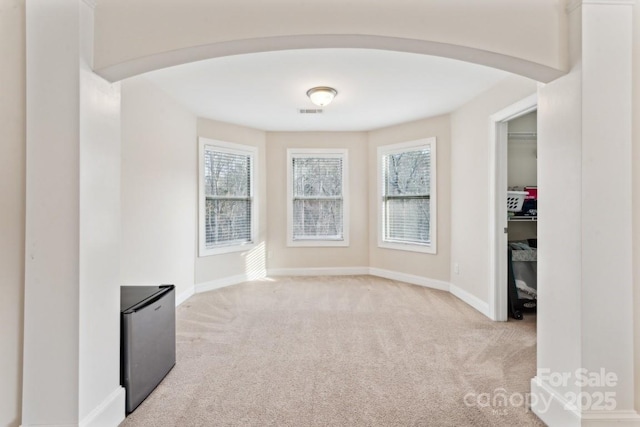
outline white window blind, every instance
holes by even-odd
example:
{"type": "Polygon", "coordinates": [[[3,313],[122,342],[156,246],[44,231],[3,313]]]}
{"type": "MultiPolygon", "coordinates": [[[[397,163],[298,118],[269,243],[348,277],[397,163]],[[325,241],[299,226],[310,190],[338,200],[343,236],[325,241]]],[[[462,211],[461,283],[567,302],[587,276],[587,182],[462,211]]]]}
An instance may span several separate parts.
{"type": "Polygon", "coordinates": [[[252,242],[252,160],[252,154],[234,152],[206,145],[204,149],[204,224],[204,242],[207,249],[223,246],[248,244],[252,242]]]}
{"type": "Polygon", "coordinates": [[[308,240],[344,240],[344,196],[343,192],[344,176],[344,155],[336,154],[331,155],[297,154],[290,155],[292,210],[292,237],[293,241],[308,240]]]}
{"type": "Polygon", "coordinates": [[[435,190],[432,186],[434,178],[434,142],[426,143],[422,139],[421,144],[400,144],[395,146],[383,147],[379,152],[379,158],[381,170],[381,246],[388,244],[397,244],[399,249],[407,249],[399,245],[433,246],[433,239],[432,218],[435,214],[433,194],[435,190]]]}

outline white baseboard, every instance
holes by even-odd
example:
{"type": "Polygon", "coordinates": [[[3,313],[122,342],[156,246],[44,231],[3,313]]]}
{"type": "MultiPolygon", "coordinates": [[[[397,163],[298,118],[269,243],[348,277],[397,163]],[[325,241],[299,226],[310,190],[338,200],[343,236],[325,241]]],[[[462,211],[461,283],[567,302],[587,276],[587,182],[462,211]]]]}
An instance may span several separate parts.
{"type": "MultiPolygon", "coordinates": [[[[37,427],[94,427],[117,426],[125,419],[125,389],[122,387],[118,387],[95,408],[77,424],[67,424],[63,425],[55,424],[38,424],[37,427]]],[[[35,425],[23,424],[20,427],[35,427],[35,425]]]]}
{"type": "MultiPolygon", "coordinates": [[[[488,303],[447,282],[415,275],[388,270],[370,267],[328,267],[324,268],[291,268],[269,269],[265,272],[259,272],[248,274],[241,274],[194,285],[195,293],[205,292],[249,281],[272,276],[337,276],[360,275],[371,275],[439,290],[448,291],[490,319],[488,303]]],[[[177,300],[183,301],[190,296],[184,291],[177,300]],[[185,298],[181,299],[184,294],[185,298]]]]}
{"type": "Polygon", "coordinates": [[[491,319],[491,317],[488,303],[482,300],[462,289],[452,284],[451,284],[449,290],[452,294],[478,311],[487,317],[491,319]]]}
{"type": "Polygon", "coordinates": [[[533,412],[546,424],[550,426],[585,427],[636,427],[640,426],[640,417],[636,411],[632,410],[590,411],[584,411],[580,412],[577,408],[574,409],[570,408],[569,402],[558,392],[551,386],[537,377],[531,379],[531,394],[537,396],[537,398],[531,398],[533,412]]]}
{"type": "Polygon", "coordinates": [[[272,269],[265,271],[256,272],[248,274],[242,274],[223,278],[198,284],[194,287],[195,293],[200,293],[238,284],[249,281],[261,279],[268,276],[288,276],[343,275],[364,275],[368,274],[368,267],[349,267],[347,268],[312,268],[308,269],[302,268],[278,269],[272,269]]]}
{"type": "Polygon", "coordinates": [[[372,267],[373,268],[369,268],[369,274],[375,276],[403,282],[439,290],[450,291],[450,283],[415,275],[386,270],[372,267]]]}
{"type": "Polygon", "coordinates": [[[238,284],[249,281],[253,280],[257,280],[266,277],[266,271],[261,271],[259,272],[244,273],[239,275],[231,276],[202,283],[198,284],[194,286],[195,293],[200,293],[238,284]]]}
{"type": "Polygon", "coordinates": [[[78,424],[22,424],[18,427],[78,427],[78,424]]]}
{"type": "Polygon", "coordinates": [[[22,424],[18,427],[78,427],[78,424],[22,424]]]}
{"type": "Polygon", "coordinates": [[[92,427],[115,426],[119,425],[125,418],[125,389],[122,387],[118,387],[99,405],[93,410],[83,419],[79,422],[79,427],[92,427]]]}
{"type": "Polygon", "coordinates": [[[273,269],[268,269],[267,272],[268,276],[325,276],[358,275],[365,275],[369,274],[369,267],[336,267],[334,268],[295,268],[273,269]]]}
{"type": "Polygon", "coordinates": [[[636,411],[632,410],[623,411],[621,410],[615,410],[611,411],[587,411],[582,413],[582,427],[609,427],[613,426],[620,427],[636,427],[640,426],[640,417],[636,411]]]}
{"type": "Polygon", "coordinates": [[[567,408],[569,402],[551,386],[547,384],[538,377],[534,377],[531,381],[531,409],[544,423],[550,426],[577,427],[581,427],[580,414],[576,411],[571,410],[567,408]]]}
{"type": "Polygon", "coordinates": [[[191,286],[185,291],[184,291],[178,295],[176,297],[175,303],[176,307],[180,305],[193,295],[194,295],[195,291],[195,286],[191,286]]]}

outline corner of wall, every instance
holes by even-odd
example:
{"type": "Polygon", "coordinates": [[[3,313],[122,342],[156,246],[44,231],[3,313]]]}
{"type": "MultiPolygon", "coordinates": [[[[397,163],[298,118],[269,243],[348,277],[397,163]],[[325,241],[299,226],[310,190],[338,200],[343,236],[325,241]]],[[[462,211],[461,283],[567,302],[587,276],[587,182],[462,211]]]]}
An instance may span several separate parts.
{"type": "MultiPolygon", "coordinates": [[[[633,252],[635,269],[633,273],[634,281],[634,307],[637,307],[634,311],[635,339],[635,393],[636,401],[635,406],[636,410],[640,411],[640,295],[640,215],[635,214],[633,228],[634,238],[633,252]]],[[[633,115],[632,119],[633,125],[633,139],[632,160],[634,164],[640,164],[640,73],[636,70],[640,70],[640,30],[640,8],[640,4],[636,4],[634,8],[633,25],[634,29],[633,54],[633,69],[637,71],[634,72],[633,91],[633,115]]],[[[636,167],[633,170],[633,192],[632,196],[634,212],[640,212],[640,168],[636,167]]]]}
{"type": "Polygon", "coordinates": [[[7,1],[12,7],[3,7],[0,13],[0,50],[2,54],[2,65],[3,93],[0,99],[0,127],[3,131],[2,143],[0,143],[0,236],[0,271],[3,293],[0,303],[0,341],[3,347],[3,355],[0,359],[0,376],[3,380],[0,384],[0,425],[11,427],[19,425],[22,418],[23,362],[24,327],[25,261],[25,214],[26,192],[26,94],[25,5],[23,0],[7,1]]]}
{"type": "MultiPolygon", "coordinates": [[[[255,172],[257,176],[256,180],[258,205],[258,240],[251,250],[240,252],[235,252],[217,255],[200,257],[196,252],[194,263],[195,267],[194,293],[201,292],[250,280],[264,275],[267,267],[267,184],[269,180],[267,171],[266,148],[267,132],[260,130],[204,118],[197,118],[197,136],[228,142],[252,146],[258,148],[258,161],[255,172]]],[[[197,223],[196,225],[196,242],[198,238],[197,223]]],[[[196,207],[199,202],[195,200],[196,207]]],[[[198,185],[196,180],[194,187],[198,185]]]]}
{"type": "Polygon", "coordinates": [[[367,133],[369,166],[368,177],[369,205],[368,209],[369,219],[369,266],[373,269],[387,270],[409,275],[424,277],[446,283],[450,281],[451,224],[450,219],[451,195],[451,119],[449,113],[439,116],[427,118],[371,131],[367,133]],[[386,249],[378,247],[378,221],[379,207],[376,201],[378,192],[377,149],[381,146],[410,141],[435,136],[437,147],[437,211],[437,254],[430,254],[386,249]]]}
{"type": "Polygon", "coordinates": [[[452,285],[477,299],[488,303],[490,295],[489,258],[487,251],[489,247],[489,221],[490,203],[489,196],[490,116],[508,106],[537,92],[537,82],[516,75],[508,77],[452,113],[451,120],[451,247],[450,269],[452,285]]]}
{"type": "Polygon", "coordinates": [[[122,284],[148,284],[175,283],[177,296],[187,295],[193,287],[195,274],[197,199],[197,120],[195,115],[143,76],[122,81],[122,237],[122,284]]]}

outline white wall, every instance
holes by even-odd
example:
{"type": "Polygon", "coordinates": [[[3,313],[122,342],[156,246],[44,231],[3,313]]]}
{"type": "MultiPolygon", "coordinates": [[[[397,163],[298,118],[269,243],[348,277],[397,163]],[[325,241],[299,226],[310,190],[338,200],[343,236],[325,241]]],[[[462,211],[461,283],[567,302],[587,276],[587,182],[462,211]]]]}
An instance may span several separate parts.
{"type": "Polygon", "coordinates": [[[368,172],[369,210],[369,265],[374,268],[392,271],[447,282],[450,278],[450,252],[451,156],[450,115],[420,120],[369,132],[369,148],[368,152],[369,166],[368,172]],[[389,249],[378,247],[378,233],[377,170],[377,150],[379,146],[411,141],[429,137],[436,137],[437,205],[437,254],[429,254],[389,249]]]}
{"type": "MultiPolygon", "coordinates": [[[[153,54],[168,53],[177,62],[250,51],[315,47],[371,47],[391,50],[396,49],[433,54],[456,55],[460,59],[479,61],[499,67],[516,58],[524,60],[509,71],[535,74],[539,63],[543,68],[564,69],[566,61],[566,53],[564,0],[520,0],[516,2],[501,0],[484,0],[480,2],[441,0],[422,2],[403,0],[392,2],[364,2],[352,0],[317,2],[290,0],[267,2],[252,0],[240,2],[191,0],[187,1],[111,0],[99,3],[96,68],[102,69],[124,65],[130,60],[147,57],[154,68],[169,65],[153,54]],[[180,52],[186,48],[192,48],[191,52],[180,52]]],[[[539,74],[542,81],[558,74],[545,70],[539,74]]]]}
{"type": "MultiPolygon", "coordinates": [[[[537,365],[558,372],[572,372],[581,362],[580,335],[581,327],[580,300],[582,280],[580,272],[581,260],[581,215],[580,208],[581,186],[581,126],[580,69],[578,65],[570,74],[540,89],[538,114],[539,120],[538,159],[541,169],[538,185],[540,191],[538,204],[539,210],[538,239],[538,296],[539,300],[537,321],[539,332],[537,365]]],[[[572,381],[562,393],[579,391],[572,381]]]]}
{"type": "Polygon", "coordinates": [[[78,422],[79,292],[79,125],[79,18],[78,5],[64,1],[48,2],[26,2],[27,22],[27,154],[25,296],[23,411],[22,425],[47,424],[73,424],[78,422]],[[55,48],[64,45],[67,49],[55,48]]]}
{"type": "Polygon", "coordinates": [[[267,136],[268,200],[268,223],[269,237],[267,250],[272,255],[268,260],[268,270],[289,269],[351,267],[368,267],[368,186],[367,182],[369,165],[367,157],[367,134],[363,132],[268,132],[267,136]],[[287,152],[288,148],[342,148],[348,150],[348,155],[350,214],[349,219],[350,245],[346,247],[287,247],[287,152]]]}
{"type": "MultiPolygon", "coordinates": [[[[508,157],[507,161],[508,171],[507,183],[509,187],[515,186],[519,187],[530,186],[535,186],[537,183],[537,142],[535,137],[527,139],[517,138],[509,138],[508,143],[508,157]]],[[[535,111],[508,122],[508,132],[537,132],[537,114],[535,111]]]]}
{"type": "MultiPolygon", "coordinates": [[[[22,226],[24,220],[18,209],[24,196],[20,190],[21,177],[24,173],[24,169],[20,167],[21,145],[17,142],[24,137],[24,131],[19,125],[21,118],[18,106],[23,98],[19,93],[6,96],[12,90],[20,91],[21,80],[19,76],[22,72],[17,70],[20,60],[21,50],[16,47],[20,40],[21,31],[14,26],[17,22],[15,17],[11,17],[12,13],[20,14],[20,9],[14,10],[12,6],[22,4],[21,1],[3,0],[1,4],[0,27],[1,32],[0,47],[3,60],[0,69],[3,87],[3,96],[0,100],[0,109],[3,128],[5,132],[1,149],[2,174],[3,182],[18,183],[7,187],[2,187],[3,202],[14,201],[9,206],[15,210],[10,215],[11,209],[2,211],[2,236],[10,236],[8,240],[3,239],[1,243],[3,265],[1,271],[9,274],[7,283],[16,283],[12,294],[3,294],[3,298],[0,302],[3,324],[1,335],[3,344],[2,353],[3,357],[0,366],[3,382],[0,386],[1,393],[0,400],[0,424],[4,424],[6,416],[10,425],[19,423],[14,418],[19,399],[14,391],[18,380],[3,381],[6,373],[19,375],[19,361],[10,357],[4,359],[6,349],[4,343],[17,343],[20,339],[19,332],[15,335],[19,327],[7,332],[6,326],[11,325],[11,320],[6,324],[4,315],[8,317],[19,324],[19,309],[21,270],[20,265],[22,261],[19,254],[22,243],[17,230],[22,226]],[[5,31],[11,32],[10,36],[5,37],[5,31]],[[9,174],[9,180],[5,181],[5,174],[9,174]],[[15,263],[10,260],[12,254],[15,258],[15,263]],[[9,233],[5,232],[4,226],[8,227],[9,233]],[[11,115],[18,113],[14,120],[11,115]],[[17,67],[13,71],[9,70],[14,66],[17,67]],[[4,5],[10,5],[7,9],[4,5]],[[14,144],[8,143],[14,140],[14,144]],[[6,164],[11,165],[7,169],[6,164]]],[[[472,120],[468,122],[472,128],[468,133],[460,127],[464,122],[460,117],[473,117],[472,110],[479,110],[486,111],[479,115],[485,120],[491,112],[499,109],[515,100],[523,97],[532,92],[525,90],[532,85],[526,82],[524,86],[519,84],[510,86],[518,88],[512,93],[505,89],[493,94],[500,105],[495,108],[487,108],[488,101],[474,101],[473,105],[468,105],[455,114],[452,119],[453,136],[452,159],[453,168],[452,173],[452,189],[454,197],[452,203],[452,219],[453,223],[452,238],[452,255],[465,254],[464,247],[470,239],[467,233],[474,228],[470,221],[478,222],[472,215],[466,222],[460,215],[466,215],[473,210],[474,203],[465,199],[469,193],[469,183],[474,188],[487,186],[475,185],[476,181],[484,179],[484,173],[473,178],[465,177],[462,168],[470,167],[474,171],[482,170],[482,164],[478,168],[474,166],[473,160],[482,158],[473,154],[479,154],[472,141],[477,139],[473,129],[480,135],[485,135],[485,125],[480,125],[481,120],[472,120]],[[458,137],[462,131],[464,145],[457,146],[458,137]],[[460,202],[462,206],[456,204],[456,200],[460,202]]],[[[640,208],[640,173],[636,167],[634,173],[633,199],[634,205],[634,268],[636,288],[635,306],[640,307],[640,283],[638,279],[640,275],[640,228],[638,212],[640,208]]],[[[566,342],[569,347],[572,341],[566,339],[575,336],[574,332],[579,329],[580,321],[578,317],[572,317],[572,309],[566,305],[566,301],[577,300],[575,293],[576,287],[571,287],[573,294],[565,295],[558,295],[558,306],[556,311],[565,310],[566,316],[561,317],[565,326],[564,320],[576,321],[565,327],[556,329],[563,329],[566,336],[558,336],[559,342],[566,342]]],[[[549,97],[548,109],[561,109],[569,117],[579,109],[579,104],[571,104],[572,100],[562,96],[563,91],[573,91],[578,89],[569,87],[576,82],[569,77],[565,80],[557,82],[558,97],[549,97]],[[564,101],[570,103],[563,106],[564,101]]],[[[634,164],[640,162],[640,132],[638,128],[640,121],[640,74],[634,73],[634,100],[634,164]]],[[[636,309],[636,362],[636,397],[640,397],[640,381],[638,377],[640,370],[640,319],[639,310],[636,309]]],[[[636,32],[634,37],[634,61],[635,69],[640,69],[640,32],[636,32]]],[[[454,283],[466,283],[470,289],[475,289],[470,281],[477,277],[483,277],[470,274],[468,278],[458,278],[451,276],[454,283]]],[[[580,248],[571,247],[568,242],[566,246],[555,248],[566,255],[580,248]]],[[[540,351],[545,351],[549,354],[559,352],[548,344],[540,343],[540,351]]],[[[574,135],[575,129],[558,124],[550,123],[549,126],[560,126],[568,136],[574,135]]],[[[562,152],[564,146],[556,147],[560,163],[563,158],[571,158],[570,153],[562,152]]],[[[634,25],[637,29],[640,24],[640,9],[636,5],[634,25]]],[[[467,271],[466,264],[462,262],[461,275],[466,275],[467,271]]],[[[556,275],[556,280],[565,284],[570,282],[564,282],[562,277],[556,275]]],[[[572,280],[580,280],[577,276],[571,275],[566,278],[572,280]]],[[[548,324],[546,329],[553,330],[556,324],[548,324]]],[[[482,284],[476,295],[481,294],[485,288],[482,284]]],[[[478,145],[482,147],[486,138],[481,138],[478,145]]],[[[135,38],[128,38],[126,42],[135,43],[135,38]]],[[[62,286],[56,287],[57,291],[67,289],[62,286]]],[[[64,319],[57,319],[57,328],[64,319]]],[[[475,244],[479,247],[486,247],[485,243],[475,244]]],[[[575,229],[571,228],[565,233],[573,233],[575,229]]],[[[573,357],[574,353],[568,353],[567,358],[573,357]]],[[[549,198],[546,203],[551,203],[553,199],[549,198]]],[[[58,108],[51,108],[47,111],[54,111],[58,108]]],[[[562,120],[563,115],[559,115],[557,119],[562,120]]],[[[574,366],[572,361],[568,361],[570,366],[574,366]]],[[[549,34],[555,33],[551,31],[544,31],[549,34]]],[[[560,216],[567,212],[558,212],[560,216]]],[[[553,234],[550,228],[547,233],[553,234]]],[[[548,154],[556,154],[549,150],[548,154]]],[[[569,144],[568,149],[574,149],[569,144]]],[[[60,350],[55,348],[55,354],[60,350]]],[[[558,366],[562,367],[562,360],[558,366]]],[[[125,2],[120,3],[126,7],[125,2]]],[[[55,64],[56,60],[49,63],[55,64]]],[[[53,70],[47,70],[48,74],[53,70]]],[[[47,123],[46,117],[43,123],[47,123]]],[[[640,406],[639,400],[636,406],[640,406]]],[[[545,317],[541,315],[539,319],[545,317]]],[[[68,394],[65,399],[69,399],[68,394]]]]}
{"type": "Polygon", "coordinates": [[[632,81],[638,70],[632,70],[632,35],[637,28],[633,28],[633,4],[592,4],[585,2],[582,7],[583,44],[582,49],[582,230],[582,327],[583,339],[582,366],[593,371],[602,367],[619,374],[620,378],[615,389],[617,393],[617,409],[621,411],[633,409],[633,287],[632,230],[633,217],[632,206],[632,81]]]}
{"type": "MultiPolygon", "coordinates": [[[[265,276],[266,269],[267,211],[267,170],[265,136],[265,132],[240,126],[204,119],[197,119],[197,130],[198,136],[223,141],[254,146],[258,148],[258,157],[256,167],[256,187],[258,202],[258,235],[256,246],[248,251],[231,253],[201,257],[196,257],[195,268],[195,276],[196,290],[205,290],[228,284],[265,276]]],[[[197,190],[197,180],[193,187],[197,190]]],[[[197,174],[197,163],[194,168],[197,174]]]]}
{"type": "Polygon", "coordinates": [[[195,274],[195,258],[197,203],[197,150],[196,117],[142,76],[122,81],[122,285],[143,285],[176,284],[176,297],[193,290],[195,274]]]}
{"type": "Polygon", "coordinates": [[[489,220],[489,147],[489,117],[504,108],[536,92],[536,82],[522,77],[512,76],[482,94],[453,113],[451,117],[451,243],[451,263],[459,263],[459,274],[451,273],[451,284],[484,301],[489,301],[489,255],[487,251],[490,237],[488,232],[489,220]]]}
{"type": "MultiPolygon", "coordinates": [[[[640,172],[640,168],[634,166],[633,171],[633,191],[632,195],[633,205],[633,235],[634,295],[635,319],[634,327],[635,335],[635,382],[636,410],[640,410],[640,214],[640,172]]],[[[640,31],[636,30],[640,27],[640,6],[636,5],[634,9],[634,17],[633,25],[634,29],[633,54],[633,68],[635,71],[633,77],[633,147],[632,156],[634,165],[640,165],[640,73],[636,72],[640,69],[640,31]]]]}
{"type": "Polygon", "coordinates": [[[22,425],[115,425],[124,418],[124,390],[119,384],[119,298],[120,266],[119,164],[120,146],[119,85],[106,82],[90,71],[93,26],[93,11],[87,3],[74,0],[35,0],[27,3],[27,144],[26,159],[27,163],[24,366],[22,425]]]}
{"type": "Polygon", "coordinates": [[[93,11],[85,4],[80,5],[81,36],[80,91],[80,202],[79,337],[79,418],[81,423],[101,423],[121,417],[122,402],[112,403],[118,399],[124,399],[124,391],[120,386],[119,376],[120,372],[120,314],[117,309],[120,305],[120,232],[121,228],[120,207],[120,158],[121,154],[120,101],[120,83],[111,84],[92,72],[89,63],[92,51],[93,11]],[[105,405],[111,405],[114,415],[101,414],[94,420],[91,412],[105,405]]]}
{"type": "Polygon", "coordinates": [[[575,34],[574,66],[570,74],[542,88],[539,93],[539,176],[540,200],[539,244],[538,367],[557,372],[572,372],[581,367],[593,373],[602,369],[616,374],[619,381],[606,387],[580,386],[573,381],[558,386],[539,374],[532,382],[532,392],[553,397],[554,410],[544,411],[541,405],[534,405],[534,411],[548,424],[569,425],[636,425],[640,419],[635,411],[633,375],[633,316],[637,309],[633,304],[633,291],[632,224],[637,214],[632,211],[631,195],[637,190],[633,184],[631,154],[634,150],[632,136],[632,67],[630,55],[632,46],[632,4],[619,2],[584,3],[572,12],[575,34]],[[616,403],[615,411],[604,411],[593,408],[565,411],[563,397],[569,391],[594,395],[595,391],[613,393],[616,403]]]}
{"type": "Polygon", "coordinates": [[[24,0],[0,0],[0,94],[0,127],[3,133],[0,149],[0,237],[0,281],[2,293],[0,300],[0,413],[0,427],[12,427],[20,425],[21,415],[24,272],[25,159],[25,12],[24,0]]]}

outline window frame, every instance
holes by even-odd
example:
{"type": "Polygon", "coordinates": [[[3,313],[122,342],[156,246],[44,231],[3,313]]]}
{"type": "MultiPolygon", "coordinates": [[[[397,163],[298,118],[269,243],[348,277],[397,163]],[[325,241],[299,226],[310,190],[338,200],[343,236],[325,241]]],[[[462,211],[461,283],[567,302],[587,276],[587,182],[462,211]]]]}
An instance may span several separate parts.
{"type": "Polygon", "coordinates": [[[258,152],[258,147],[199,137],[199,156],[198,161],[199,165],[198,192],[198,210],[199,214],[198,223],[198,235],[199,257],[203,257],[235,252],[242,252],[250,250],[256,246],[256,241],[258,234],[258,199],[255,189],[256,189],[255,178],[257,176],[258,152]],[[226,153],[250,156],[251,160],[249,191],[249,198],[251,201],[251,220],[250,229],[251,235],[250,241],[241,243],[224,244],[211,248],[207,248],[206,243],[206,212],[205,177],[205,152],[210,147],[215,151],[226,153]]]}
{"type": "Polygon", "coordinates": [[[382,248],[424,253],[433,254],[437,254],[437,162],[436,137],[430,137],[411,141],[394,144],[379,146],[377,150],[377,220],[378,247],[382,248]],[[403,242],[391,241],[385,240],[387,222],[386,224],[384,193],[384,174],[385,176],[383,157],[387,155],[419,150],[426,147],[430,147],[430,170],[429,217],[430,243],[425,243],[403,242]]]}
{"type": "Polygon", "coordinates": [[[349,247],[349,217],[350,213],[349,204],[349,193],[348,195],[349,183],[348,149],[313,149],[291,148],[287,150],[287,247],[349,247]],[[342,158],[342,206],[343,212],[342,221],[343,239],[322,238],[294,239],[293,233],[294,229],[293,222],[293,205],[294,201],[293,186],[293,159],[302,157],[313,158],[342,158]]]}

